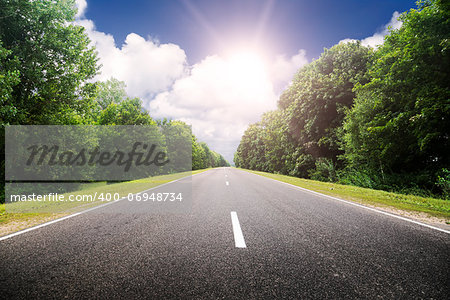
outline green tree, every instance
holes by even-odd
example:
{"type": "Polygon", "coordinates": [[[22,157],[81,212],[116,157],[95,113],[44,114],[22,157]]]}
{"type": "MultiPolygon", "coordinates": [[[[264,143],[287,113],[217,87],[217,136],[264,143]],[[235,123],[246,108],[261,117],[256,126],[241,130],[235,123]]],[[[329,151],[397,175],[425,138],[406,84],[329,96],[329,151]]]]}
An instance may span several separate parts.
{"type": "Polygon", "coordinates": [[[109,105],[113,103],[118,104],[125,100],[128,97],[125,90],[126,86],[125,82],[118,80],[114,78],[110,78],[110,79],[104,82],[98,82],[98,90],[96,98],[97,103],[101,109],[106,109],[109,105]]]}
{"type": "Polygon", "coordinates": [[[248,169],[264,171],[266,170],[265,152],[265,146],[262,137],[264,133],[260,123],[256,123],[250,125],[245,132],[238,147],[237,152],[235,158],[235,165],[239,167],[248,169]]]}
{"type": "Polygon", "coordinates": [[[126,99],[117,104],[118,103],[112,103],[107,106],[104,110],[100,111],[98,119],[98,125],[147,125],[151,124],[156,125],[156,123],[150,116],[147,111],[144,110],[142,106],[140,98],[126,98],[126,99]]]}
{"type": "MultiPolygon", "coordinates": [[[[6,103],[1,112],[1,122],[12,124],[73,124],[82,123],[84,115],[91,107],[91,96],[95,89],[87,81],[95,75],[98,69],[95,49],[89,46],[89,40],[82,27],[71,24],[76,12],[74,1],[17,0],[1,1],[0,3],[0,33],[2,72],[19,78],[19,80],[13,79],[6,85],[7,93],[2,96],[2,104],[6,103]],[[13,63],[14,59],[20,63],[13,63]]],[[[5,80],[1,84],[5,89],[5,80]]]]}
{"type": "MultiPolygon", "coordinates": [[[[97,57],[93,47],[89,46],[89,40],[82,27],[71,24],[74,19],[76,10],[74,1],[18,0],[0,0],[0,127],[1,170],[0,176],[4,181],[4,124],[84,124],[92,122],[90,110],[94,107],[93,98],[95,91],[95,85],[88,82],[98,72],[97,57]]],[[[2,192],[0,202],[4,196],[2,192]]]]}
{"type": "Polygon", "coordinates": [[[280,97],[277,111],[266,113],[262,118],[261,122],[251,125],[244,134],[235,156],[235,164],[241,167],[293,175],[307,178],[316,167],[316,160],[320,160],[319,166],[322,171],[323,166],[332,164],[334,168],[338,155],[343,153],[339,148],[338,132],[345,115],[345,109],[352,105],[354,97],[353,87],[358,82],[367,82],[367,66],[370,62],[372,57],[372,49],[364,47],[358,42],[337,45],[324,51],[320,58],[299,70],[294,79],[292,84],[280,97]],[[330,163],[323,165],[323,158],[330,163]]]}
{"type": "Polygon", "coordinates": [[[295,167],[295,146],[288,132],[287,118],[285,112],[281,110],[276,110],[264,114],[261,121],[261,126],[263,131],[262,138],[264,144],[265,154],[264,160],[266,164],[266,171],[286,174],[291,174],[295,167]]]}
{"type": "Polygon", "coordinates": [[[289,133],[295,142],[297,147],[301,147],[304,153],[316,158],[323,157],[336,161],[338,155],[342,153],[339,148],[338,129],[342,124],[346,108],[352,106],[355,94],[352,89],[357,82],[367,82],[367,66],[371,62],[372,52],[370,48],[362,46],[359,42],[337,44],[329,49],[325,49],[320,58],[299,70],[294,79],[292,85],[280,96],[279,107],[285,112],[289,133]]]}
{"type": "Polygon", "coordinates": [[[204,168],[211,167],[213,167],[215,163],[213,155],[213,152],[209,149],[208,145],[204,142],[199,142],[199,146],[203,149],[204,155],[204,165],[203,163],[204,168]]]}
{"type": "Polygon", "coordinates": [[[152,119],[147,111],[142,107],[142,101],[138,98],[129,98],[125,90],[126,86],[125,82],[112,78],[104,82],[98,82],[95,100],[95,106],[91,111],[93,118],[93,122],[100,125],[156,125],[156,122],[152,119]]]}
{"type": "Polygon", "coordinates": [[[205,160],[206,160],[206,156],[205,152],[203,148],[199,143],[194,135],[192,135],[192,170],[194,170],[203,169],[207,167],[205,160]]]}
{"type": "Polygon", "coordinates": [[[1,40],[0,43],[0,102],[1,106],[0,111],[0,119],[4,125],[4,120],[13,120],[15,116],[16,112],[15,107],[11,105],[10,100],[11,99],[14,86],[20,82],[20,71],[18,70],[18,66],[19,62],[17,58],[13,57],[11,58],[12,51],[6,49],[2,47],[1,40]]]}
{"type": "Polygon", "coordinates": [[[427,1],[419,3],[419,8],[402,14],[400,18],[403,22],[402,28],[390,32],[383,44],[376,53],[376,59],[370,70],[371,82],[357,87],[357,98],[354,106],[345,119],[343,139],[346,159],[350,167],[356,169],[368,169],[382,175],[381,183],[391,185],[414,185],[424,188],[433,188],[437,173],[443,168],[448,168],[450,161],[450,145],[449,141],[450,123],[450,91],[449,87],[450,53],[450,34],[449,11],[440,1],[427,1]]]}
{"type": "Polygon", "coordinates": [[[215,152],[216,153],[218,157],[217,164],[216,166],[219,167],[226,167],[230,166],[229,162],[220,154],[215,152]]]}
{"type": "Polygon", "coordinates": [[[171,162],[170,167],[174,168],[167,172],[179,172],[194,169],[194,163],[196,168],[200,168],[196,155],[193,149],[193,143],[194,141],[190,126],[182,121],[176,121],[164,119],[164,120],[158,122],[159,125],[165,138],[169,157],[171,162]]]}

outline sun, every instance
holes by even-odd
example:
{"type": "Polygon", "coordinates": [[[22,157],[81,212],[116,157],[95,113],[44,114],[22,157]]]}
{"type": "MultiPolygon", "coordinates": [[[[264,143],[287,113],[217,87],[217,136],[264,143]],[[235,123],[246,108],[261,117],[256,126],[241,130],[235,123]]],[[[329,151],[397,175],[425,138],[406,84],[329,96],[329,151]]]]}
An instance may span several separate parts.
{"type": "Polygon", "coordinates": [[[251,87],[257,88],[259,84],[263,81],[267,74],[267,67],[262,55],[256,51],[250,50],[244,49],[246,50],[237,50],[229,52],[227,56],[227,62],[229,70],[234,78],[239,81],[241,81],[251,87]]]}

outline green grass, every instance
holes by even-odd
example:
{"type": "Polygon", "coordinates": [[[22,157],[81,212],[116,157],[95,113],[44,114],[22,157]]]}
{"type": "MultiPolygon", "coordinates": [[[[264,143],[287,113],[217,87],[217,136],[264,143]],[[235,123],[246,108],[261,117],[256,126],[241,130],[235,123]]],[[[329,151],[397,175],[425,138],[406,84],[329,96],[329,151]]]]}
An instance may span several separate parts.
{"type": "Polygon", "coordinates": [[[450,201],[446,200],[410,195],[401,194],[347,185],[317,181],[282,175],[256,171],[246,170],[245,171],[260,175],[314,191],[354,202],[380,207],[392,208],[405,211],[425,213],[431,216],[445,219],[448,225],[450,219],[450,201]]]}
{"type": "MultiPolygon", "coordinates": [[[[0,236],[4,235],[30,227],[73,213],[87,209],[91,207],[105,203],[100,201],[86,203],[72,202],[36,202],[0,204],[0,236]]],[[[152,177],[131,181],[112,184],[108,184],[104,182],[87,183],[82,185],[79,191],[63,194],[66,198],[70,195],[92,195],[96,193],[118,193],[120,197],[124,197],[131,193],[137,193],[177,179],[185,177],[191,174],[195,174],[203,172],[209,169],[199,170],[152,177]]]]}

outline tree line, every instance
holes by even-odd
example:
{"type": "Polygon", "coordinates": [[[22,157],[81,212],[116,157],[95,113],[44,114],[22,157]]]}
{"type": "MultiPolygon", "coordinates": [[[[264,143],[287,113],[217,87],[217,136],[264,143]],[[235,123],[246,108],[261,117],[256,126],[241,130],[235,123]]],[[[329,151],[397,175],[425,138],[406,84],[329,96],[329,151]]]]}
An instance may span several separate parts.
{"type": "Polygon", "coordinates": [[[399,18],[403,23],[400,29],[390,30],[382,45],[375,49],[363,46],[359,41],[338,44],[324,51],[318,59],[303,67],[297,72],[291,84],[280,96],[277,109],[264,114],[260,121],[247,127],[233,159],[237,167],[283,174],[324,181],[336,182],[371,188],[427,195],[436,195],[446,198],[450,197],[450,87],[450,36],[449,5],[443,1],[418,1],[418,7],[402,14],[399,18]]]}
{"type": "Polygon", "coordinates": [[[190,126],[180,121],[153,119],[143,106],[141,99],[129,97],[125,91],[125,83],[112,78],[104,82],[94,82],[93,78],[97,75],[101,68],[95,47],[90,46],[90,41],[83,27],[73,24],[77,10],[74,1],[18,0],[0,0],[0,107],[2,174],[2,182],[4,178],[4,125],[141,125],[154,126],[161,132],[177,132],[181,135],[190,133],[192,141],[192,170],[220,166],[227,166],[228,162],[219,154],[211,150],[206,143],[200,142],[190,131],[190,126]]]}

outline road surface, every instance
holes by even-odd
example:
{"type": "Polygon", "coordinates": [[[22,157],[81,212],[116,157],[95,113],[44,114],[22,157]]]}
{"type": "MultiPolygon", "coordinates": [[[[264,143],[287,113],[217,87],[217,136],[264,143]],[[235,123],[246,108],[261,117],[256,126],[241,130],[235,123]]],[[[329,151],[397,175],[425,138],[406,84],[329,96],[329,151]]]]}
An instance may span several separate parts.
{"type": "MultiPolygon", "coordinates": [[[[258,299],[363,298],[412,299],[421,298],[445,299],[449,294],[449,281],[450,235],[446,233],[302,190],[267,178],[232,168],[219,168],[192,176],[192,210],[188,213],[146,213],[139,210],[136,202],[122,201],[0,241],[1,294],[3,299],[29,298],[110,299],[258,299]]],[[[187,182],[183,179],[160,188],[170,189],[187,182]]]]}

